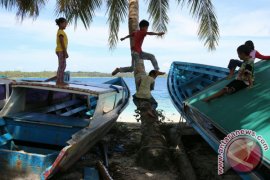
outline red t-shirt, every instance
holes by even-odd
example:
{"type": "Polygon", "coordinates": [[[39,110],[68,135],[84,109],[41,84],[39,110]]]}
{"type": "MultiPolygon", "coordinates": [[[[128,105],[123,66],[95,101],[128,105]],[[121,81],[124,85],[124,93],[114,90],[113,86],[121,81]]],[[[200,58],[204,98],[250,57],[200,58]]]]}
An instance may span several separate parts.
{"type": "Polygon", "coordinates": [[[143,30],[139,30],[137,31],[136,31],[131,34],[133,38],[134,42],[134,46],[132,48],[133,51],[140,53],[142,52],[142,44],[145,37],[147,35],[147,31],[143,30]]]}

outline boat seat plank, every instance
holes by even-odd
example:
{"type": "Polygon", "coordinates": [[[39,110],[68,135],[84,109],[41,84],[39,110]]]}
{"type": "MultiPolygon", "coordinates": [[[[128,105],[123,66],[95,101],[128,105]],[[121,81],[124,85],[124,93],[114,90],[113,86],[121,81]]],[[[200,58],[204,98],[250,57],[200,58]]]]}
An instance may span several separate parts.
{"type": "Polygon", "coordinates": [[[85,127],[89,125],[89,121],[88,120],[74,117],[60,116],[59,115],[47,114],[32,112],[21,112],[23,113],[19,113],[8,116],[5,117],[10,118],[11,118],[18,121],[28,121],[32,123],[43,123],[51,125],[67,126],[76,127],[85,127]]]}
{"type": "Polygon", "coordinates": [[[58,104],[51,105],[46,107],[40,108],[34,111],[44,113],[48,113],[59,110],[65,108],[75,105],[77,105],[81,103],[81,101],[76,99],[74,99],[72,100],[58,104]]]}
{"type": "Polygon", "coordinates": [[[88,108],[84,105],[82,106],[81,106],[66,112],[61,114],[61,116],[70,116],[77,113],[82,111],[88,108]]]}
{"type": "Polygon", "coordinates": [[[6,134],[0,136],[0,145],[4,145],[5,144],[9,141],[12,140],[12,137],[10,133],[6,133],[6,134]]]}
{"type": "Polygon", "coordinates": [[[95,168],[85,167],[84,170],[84,180],[98,180],[99,178],[99,174],[97,170],[95,168]]]}
{"type": "Polygon", "coordinates": [[[4,126],[5,125],[5,121],[1,118],[0,119],[0,126],[4,126]]]}

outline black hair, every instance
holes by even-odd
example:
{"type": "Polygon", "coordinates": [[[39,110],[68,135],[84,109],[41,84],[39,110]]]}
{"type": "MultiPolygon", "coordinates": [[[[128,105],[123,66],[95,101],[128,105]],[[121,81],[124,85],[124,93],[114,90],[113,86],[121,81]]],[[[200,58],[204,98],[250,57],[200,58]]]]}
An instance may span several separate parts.
{"type": "Polygon", "coordinates": [[[156,76],[157,74],[157,70],[152,70],[149,72],[149,76],[156,76]]]}
{"type": "Polygon", "coordinates": [[[251,51],[252,51],[250,47],[244,44],[245,45],[241,45],[237,48],[237,52],[239,53],[243,53],[248,56],[248,54],[249,56],[251,51]]]}
{"type": "Polygon", "coordinates": [[[140,29],[141,28],[150,26],[149,25],[149,22],[146,20],[141,20],[139,24],[140,29]]]}
{"type": "Polygon", "coordinates": [[[245,42],[245,46],[246,45],[250,48],[252,49],[250,50],[254,50],[255,49],[254,44],[251,40],[249,40],[245,42]]]}
{"type": "Polygon", "coordinates": [[[59,27],[60,24],[67,21],[65,18],[61,17],[55,20],[57,26],[58,25],[59,27]]]}

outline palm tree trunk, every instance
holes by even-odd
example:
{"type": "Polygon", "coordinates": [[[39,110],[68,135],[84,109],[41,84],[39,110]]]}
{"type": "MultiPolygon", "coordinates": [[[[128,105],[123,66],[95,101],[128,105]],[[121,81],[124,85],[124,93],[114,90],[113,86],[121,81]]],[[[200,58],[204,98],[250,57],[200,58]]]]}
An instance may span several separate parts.
{"type": "MultiPolygon", "coordinates": [[[[139,165],[148,169],[161,169],[168,168],[169,160],[169,155],[168,151],[166,147],[166,139],[162,134],[159,128],[158,117],[154,118],[150,116],[147,112],[149,110],[145,109],[144,110],[140,110],[142,134],[140,151],[138,152],[137,161],[139,165]]],[[[139,15],[139,0],[129,0],[129,34],[130,34],[138,29],[139,15]]],[[[135,78],[136,90],[138,89],[138,83],[142,76],[146,76],[144,61],[140,59],[138,62],[135,62],[134,77],[135,78]]],[[[134,42],[132,37],[130,40],[130,47],[132,47],[134,42]]],[[[152,108],[150,104],[149,108],[152,108]]],[[[140,109],[139,107],[136,108],[140,109]]]]}
{"type": "MultiPolygon", "coordinates": [[[[138,29],[139,19],[139,0],[129,0],[129,18],[128,22],[129,28],[129,34],[130,34],[138,29]]],[[[141,76],[146,75],[145,69],[144,66],[143,60],[138,61],[140,62],[135,62],[134,76],[135,80],[136,90],[138,87],[138,83],[141,76]]],[[[134,43],[133,38],[130,38],[130,49],[132,48],[134,43]]]]}
{"type": "MultiPolygon", "coordinates": [[[[139,15],[139,0],[129,0],[129,18],[128,22],[129,28],[129,34],[130,34],[138,29],[139,15]]],[[[134,46],[133,45],[133,38],[130,38],[130,47],[134,46]]]]}

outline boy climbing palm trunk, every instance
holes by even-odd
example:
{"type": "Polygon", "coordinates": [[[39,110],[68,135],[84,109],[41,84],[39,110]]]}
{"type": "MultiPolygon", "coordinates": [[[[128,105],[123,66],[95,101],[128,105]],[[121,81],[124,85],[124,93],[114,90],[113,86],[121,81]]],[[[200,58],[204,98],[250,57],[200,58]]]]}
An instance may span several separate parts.
{"type": "Polygon", "coordinates": [[[154,55],[143,51],[142,50],[141,46],[142,48],[143,41],[146,35],[155,35],[160,36],[164,35],[164,32],[158,32],[160,33],[152,32],[148,32],[149,22],[145,20],[142,20],[139,24],[140,30],[136,31],[131,34],[126,36],[126,37],[119,39],[122,41],[126,39],[127,38],[133,38],[134,40],[134,45],[133,45],[131,54],[132,58],[131,66],[127,67],[124,67],[116,68],[112,73],[113,76],[120,72],[132,72],[134,71],[135,63],[139,61],[139,59],[148,60],[150,60],[155,70],[159,70],[159,67],[156,59],[154,55]]]}

